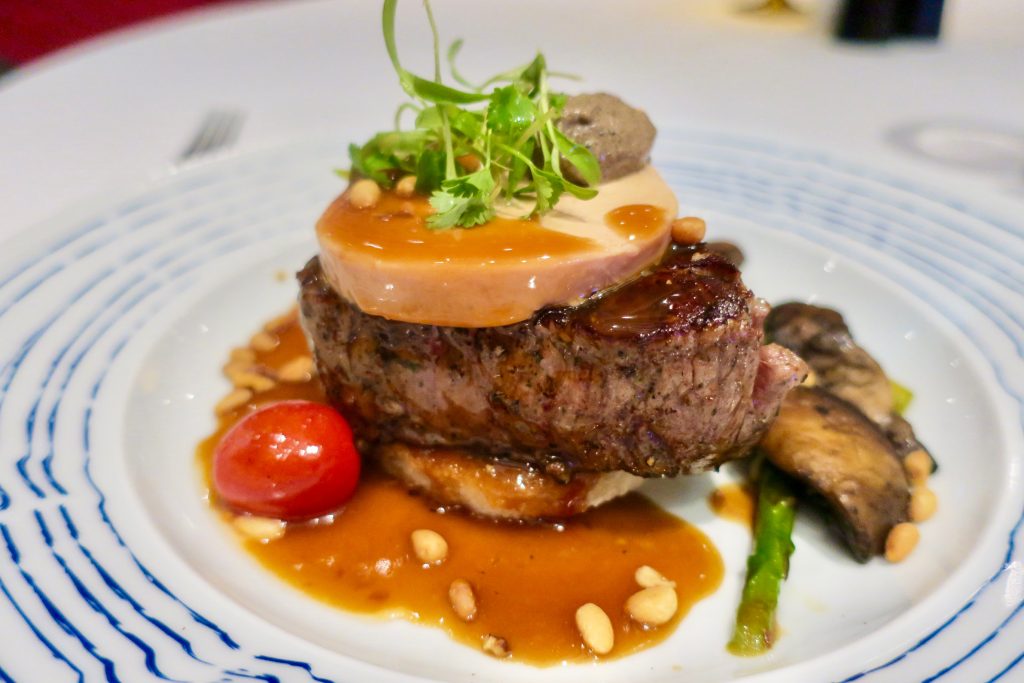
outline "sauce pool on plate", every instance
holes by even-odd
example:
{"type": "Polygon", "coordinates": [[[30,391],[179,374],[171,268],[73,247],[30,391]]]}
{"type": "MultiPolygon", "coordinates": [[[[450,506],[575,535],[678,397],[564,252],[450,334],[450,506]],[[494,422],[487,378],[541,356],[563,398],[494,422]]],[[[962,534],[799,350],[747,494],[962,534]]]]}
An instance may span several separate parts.
{"type": "Polygon", "coordinates": [[[741,524],[749,529],[753,529],[756,502],[753,489],[748,483],[726,483],[713,490],[708,498],[709,507],[720,517],[741,524]]]}
{"type": "MultiPolygon", "coordinates": [[[[635,493],[558,524],[496,522],[438,508],[428,500],[412,493],[369,465],[354,497],[339,512],[311,523],[289,523],[283,536],[274,540],[243,539],[243,547],[268,570],[314,598],[352,612],[402,618],[443,629],[456,640],[481,650],[491,637],[501,640],[510,659],[540,666],[596,659],[580,638],[574,619],[576,609],[589,601],[599,605],[611,619],[616,641],[609,658],[634,653],[666,639],[695,602],[711,594],[721,582],[723,567],[718,551],[703,533],[635,493]],[[633,574],[640,566],[649,565],[674,582],[680,608],[668,623],[651,629],[632,621],[625,611],[626,600],[639,589],[633,574]],[[440,534],[449,546],[444,561],[427,566],[413,552],[411,533],[424,528],[440,534]],[[460,620],[449,601],[449,587],[458,579],[468,582],[476,598],[476,611],[471,621],[460,620]]],[[[256,406],[285,399],[325,400],[316,378],[284,370],[302,366],[309,353],[295,314],[269,324],[267,332],[254,341],[258,349],[236,351],[224,371],[244,382],[248,372],[267,378],[245,403],[220,410],[218,429],[197,448],[199,462],[209,482],[213,451],[221,435],[256,406]]],[[[211,501],[229,520],[233,515],[219,505],[211,489],[211,501]]]]}

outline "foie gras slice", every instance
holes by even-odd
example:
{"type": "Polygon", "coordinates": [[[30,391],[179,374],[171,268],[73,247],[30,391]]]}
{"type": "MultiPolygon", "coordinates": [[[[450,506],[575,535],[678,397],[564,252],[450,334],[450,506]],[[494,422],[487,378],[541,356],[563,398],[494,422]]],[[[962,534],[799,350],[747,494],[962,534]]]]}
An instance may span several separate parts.
{"type": "Polygon", "coordinates": [[[499,204],[497,217],[483,226],[468,229],[430,230],[425,223],[432,210],[425,197],[404,198],[392,192],[384,192],[376,205],[366,210],[353,207],[346,191],[331,204],[316,225],[323,270],[335,291],[367,313],[405,322],[462,327],[492,327],[523,321],[545,306],[571,304],[634,275],[660,256],[670,240],[670,225],[678,210],[676,197],[658,173],[650,166],[638,172],[602,185],[596,197],[586,201],[565,195],[553,210],[539,219],[521,219],[529,206],[518,202],[499,204]]]}

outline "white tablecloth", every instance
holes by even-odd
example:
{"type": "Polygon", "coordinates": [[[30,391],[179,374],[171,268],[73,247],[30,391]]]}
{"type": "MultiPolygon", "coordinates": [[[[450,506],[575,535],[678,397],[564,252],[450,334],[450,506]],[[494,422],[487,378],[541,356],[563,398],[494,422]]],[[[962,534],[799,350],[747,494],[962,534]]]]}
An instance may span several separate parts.
{"type": "MultiPolygon", "coordinates": [[[[445,40],[464,37],[463,70],[476,78],[524,61],[541,48],[553,67],[585,75],[583,83],[566,82],[566,90],[608,90],[646,108],[658,125],[743,132],[867,162],[968,197],[1019,208],[1024,194],[1024,4],[1018,0],[948,0],[942,41],[852,45],[831,41],[825,26],[826,7],[806,1],[818,14],[802,20],[775,21],[738,16],[727,0],[691,0],[632,2],[587,1],[492,3],[437,0],[435,8],[445,40]]],[[[378,3],[311,0],[244,4],[203,10],[116,33],[43,59],[0,80],[0,240],[25,229],[74,202],[148,176],[166,172],[208,110],[225,106],[243,111],[247,119],[236,149],[255,149],[314,132],[338,132],[357,141],[388,124],[402,95],[382,46],[378,3]]],[[[418,2],[400,6],[401,51],[410,68],[430,73],[429,34],[418,2]]],[[[346,164],[345,150],[339,149],[339,165],[346,164]]]]}

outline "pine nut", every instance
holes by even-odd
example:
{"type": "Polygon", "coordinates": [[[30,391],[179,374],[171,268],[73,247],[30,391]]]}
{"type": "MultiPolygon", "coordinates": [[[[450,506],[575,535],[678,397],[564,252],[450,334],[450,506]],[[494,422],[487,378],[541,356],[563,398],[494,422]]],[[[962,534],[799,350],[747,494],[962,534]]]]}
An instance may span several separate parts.
{"type": "Polygon", "coordinates": [[[802,386],[813,387],[817,385],[818,381],[817,375],[813,369],[809,369],[806,377],[802,383],[802,386]]]}
{"type": "Polygon", "coordinates": [[[507,640],[501,637],[490,634],[486,634],[482,641],[482,649],[487,653],[495,657],[500,658],[507,657],[510,653],[510,649],[507,640]]]}
{"type": "Polygon", "coordinates": [[[608,654],[614,646],[614,632],[610,619],[600,607],[593,603],[587,603],[576,610],[575,619],[577,628],[584,642],[592,652],[598,655],[608,654]]]}
{"type": "Polygon", "coordinates": [[[909,509],[910,519],[915,522],[922,522],[932,517],[937,509],[937,497],[933,491],[923,484],[912,488],[909,509]]]}
{"type": "Polygon", "coordinates": [[[474,154],[465,154],[456,158],[456,162],[464,169],[471,172],[479,170],[482,166],[482,160],[474,154]]]}
{"type": "Polygon", "coordinates": [[[239,347],[233,349],[230,353],[229,359],[231,363],[239,363],[250,364],[255,362],[256,358],[256,354],[253,349],[246,347],[239,347]]]}
{"type": "Polygon", "coordinates": [[[917,449],[906,455],[903,461],[904,468],[910,480],[911,484],[921,484],[927,481],[931,473],[932,465],[931,457],[922,449],[917,449]]]}
{"type": "Polygon", "coordinates": [[[428,529],[417,529],[410,534],[414,553],[424,564],[439,564],[446,558],[448,551],[448,545],[444,538],[436,532],[428,529]]]}
{"type": "Polygon", "coordinates": [[[258,393],[267,391],[275,386],[275,381],[265,376],[255,372],[241,370],[243,371],[229,371],[226,373],[228,377],[237,388],[241,388],[250,389],[258,393]]]}
{"type": "Polygon", "coordinates": [[[381,194],[381,190],[378,184],[373,180],[364,178],[357,181],[351,186],[348,192],[348,201],[351,206],[360,210],[372,208],[376,205],[380,198],[381,194]]]}
{"type": "Polygon", "coordinates": [[[456,579],[450,585],[448,593],[450,603],[454,611],[460,619],[467,622],[471,622],[475,618],[477,611],[476,599],[471,585],[465,579],[456,579]]]}
{"type": "Polygon", "coordinates": [[[663,584],[649,587],[635,593],[627,599],[625,608],[627,612],[633,620],[645,625],[658,626],[668,622],[676,613],[678,606],[677,596],[674,587],[663,584]]]}
{"type": "Polygon", "coordinates": [[[668,585],[675,588],[675,582],[668,579],[655,569],[647,565],[643,565],[635,571],[634,577],[638,585],[644,588],[648,588],[661,585],[668,585]]]}
{"type": "Polygon", "coordinates": [[[283,382],[296,383],[309,381],[312,377],[314,367],[312,358],[308,356],[299,356],[283,365],[277,373],[278,379],[283,382]]]}
{"type": "Polygon", "coordinates": [[[672,240],[681,245],[691,245],[699,243],[704,239],[706,231],[706,224],[704,220],[696,217],[685,217],[675,219],[671,225],[672,240]]]}
{"type": "Polygon", "coordinates": [[[256,370],[256,363],[248,362],[230,361],[223,366],[223,374],[229,378],[238,373],[243,372],[251,372],[256,370]]]}
{"type": "Polygon", "coordinates": [[[894,563],[901,562],[915,549],[920,537],[920,532],[914,524],[908,522],[904,522],[894,526],[888,534],[885,545],[885,556],[887,560],[894,563]]]}
{"type": "Polygon", "coordinates": [[[293,310],[276,317],[265,323],[263,327],[264,331],[272,334],[276,333],[291,324],[296,319],[296,312],[293,310]]]}
{"type": "Polygon", "coordinates": [[[255,350],[261,352],[268,352],[272,351],[279,345],[280,341],[276,335],[261,330],[251,337],[250,342],[250,346],[255,350]]]}
{"type": "Polygon", "coordinates": [[[395,190],[398,195],[402,197],[410,197],[414,194],[417,181],[417,177],[413,175],[402,177],[395,186],[395,190]]]}
{"type": "Polygon", "coordinates": [[[281,538],[285,532],[285,522],[277,519],[255,516],[239,516],[233,519],[233,527],[240,533],[249,538],[260,541],[265,542],[281,538]]]}
{"type": "Polygon", "coordinates": [[[228,413],[244,405],[252,398],[253,394],[251,390],[242,388],[235,389],[217,403],[214,409],[216,415],[220,416],[228,413]]]}

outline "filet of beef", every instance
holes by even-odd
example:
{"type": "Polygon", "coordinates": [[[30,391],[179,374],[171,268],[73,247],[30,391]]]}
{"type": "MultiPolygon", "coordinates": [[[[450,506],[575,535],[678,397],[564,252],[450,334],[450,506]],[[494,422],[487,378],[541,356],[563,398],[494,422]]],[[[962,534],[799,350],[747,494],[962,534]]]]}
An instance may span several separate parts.
{"type": "Polygon", "coordinates": [[[802,380],[806,367],[794,354],[776,345],[762,346],[762,322],[769,309],[742,284],[737,268],[718,256],[675,245],[656,266],[616,289],[595,295],[578,306],[548,308],[519,324],[487,328],[454,328],[398,322],[365,314],[336,294],[325,281],[316,257],[299,273],[301,320],[311,341],[322,382],[331,401],[350,419],[358,436],[372,443],[398,442],[425,447],[453,446],[482,455],[534,466],[563,481],[577,472],[625,471],[645,477],[705,471],[742,454],[755,444],[778,410],[785,393],[802,380]]]}

